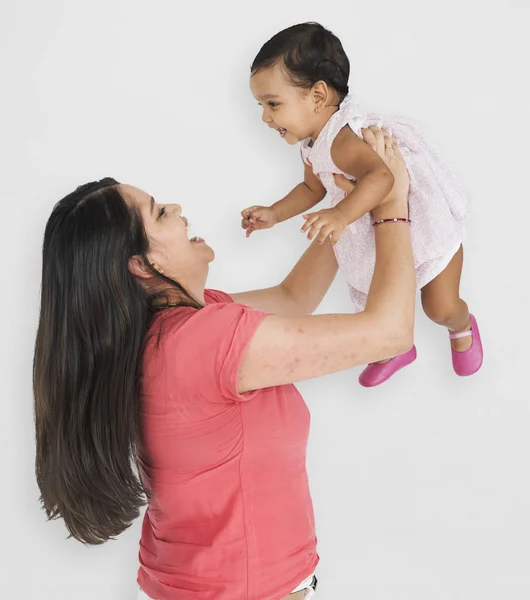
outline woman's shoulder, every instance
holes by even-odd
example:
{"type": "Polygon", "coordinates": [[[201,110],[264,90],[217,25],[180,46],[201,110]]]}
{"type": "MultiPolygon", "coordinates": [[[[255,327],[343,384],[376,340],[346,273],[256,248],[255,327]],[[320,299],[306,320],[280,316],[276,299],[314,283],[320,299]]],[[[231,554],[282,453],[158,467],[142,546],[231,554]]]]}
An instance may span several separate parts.
{"type": "MultiPolygon", "coordinates": [[[[206,305],[200,309],[189,307],[176,307],[166,311],[161,319],[151,327],[148,347],[154,349],[159,356],[170,357],[172,362],[178,355],[181,365],[187,364],[195,369],[198,364],[207,364],[209,360],[213,360],[230,353],[234,353],[236,349],[245,347],[253,336],[257,328],[267,313],[233,301],[229,295],[219,290],[205,290],[206,305]]],[[[154,357],[154,354],[148,353],[148,359],[154,357]]]]}
{"type": "Polygon", "coordinates": [[[212,289],[206,289],[204,293],[205,305],[201,310],[193,307],[176,307],[166,311],[160,322],[160,331],[166,343],[171,344],[178,340],[182,340],[190,336],[195,338],[200,335],[202,339],[214,339],[219,332],[239,319],[243,313],[253,309],[234,302],[230,295],[220,290],[212,289]]]}
{"type": "Polygon", "coordinates": [[[205,300],[207,305],[211,304],[224,303],[233,303],[233,299],[226,293],[222,291],[214,289],[206,289],[204,293],[205,300]]]}

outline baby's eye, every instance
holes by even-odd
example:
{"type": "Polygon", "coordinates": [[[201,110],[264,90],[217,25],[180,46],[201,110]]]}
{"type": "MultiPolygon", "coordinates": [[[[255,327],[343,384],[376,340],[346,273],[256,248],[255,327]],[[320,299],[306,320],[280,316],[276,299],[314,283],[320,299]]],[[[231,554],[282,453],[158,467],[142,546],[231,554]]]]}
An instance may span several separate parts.
{"type": "Polygon", "coordinates": [[[159,218],[160,218],[164,215],[166,211],[165,207],[161,207],[159,211],[158,219],[159,218]]]}
{"type": "Polygon", "coordinates": [[[278,105],[278,103],[271,101],[269,101],[268,104],[271,108],[276,108],[278,105]]]}

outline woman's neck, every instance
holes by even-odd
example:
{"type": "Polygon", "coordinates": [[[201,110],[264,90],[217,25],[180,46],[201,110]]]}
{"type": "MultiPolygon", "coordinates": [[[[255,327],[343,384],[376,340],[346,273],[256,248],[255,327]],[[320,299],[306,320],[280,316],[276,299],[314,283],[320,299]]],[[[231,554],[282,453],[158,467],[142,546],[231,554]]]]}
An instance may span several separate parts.
{"type": "Polygon", "coordinates": [[[204,286],[196,286],[182,285],[183,289],[189,294],[189,296],[182,292],[178,288],[171,286],[165,287],[152,293],[153,299],[153,307],[158,309],[167,306],[176,306],[189,303],[190,298],[203,305],[205,304],[204,292],[205,292],[204,286]]]}

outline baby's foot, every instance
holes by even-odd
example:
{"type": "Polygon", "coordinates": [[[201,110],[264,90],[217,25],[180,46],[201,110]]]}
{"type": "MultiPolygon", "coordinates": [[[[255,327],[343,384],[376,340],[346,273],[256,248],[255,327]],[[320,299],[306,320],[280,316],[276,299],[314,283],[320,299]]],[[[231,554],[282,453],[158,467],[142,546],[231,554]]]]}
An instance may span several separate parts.
{"type": "MultiPolygon", "coordinates": [[[[457,352],[464,352],[470,348],[473,342],[472,335],[462,337],[454,338],[450,338],[450,341],[452,349],[457,352]]],[[[468,326],[464,329],[457,331],[449,331],[450,334],[457,334],[465,332],[471,330],[471,322],[470,320],[468,326]]]]}
{"type": "Polygon", "coordinates": [[[467,349],[457,350],[452,348],[452,362],[455,373],[460,376],[468,376],[477,372],[482,365],[483,359],[483,351],[480,334],[476,320],[470,313],[470,327],[462,332],[450,334],[451,342],[459,342],[465,339],[468,339],[467,349]]]}
{"type": "Polygon", "coordinates": [[[363,371],[359,377],[359,383],[364,387],[373,387],[379,385],[387,380],[399,370],[405,367],[414,361],[417,355],[415,345],[408,352],[390,359],[374,363],[370,363],[363,371]]]}

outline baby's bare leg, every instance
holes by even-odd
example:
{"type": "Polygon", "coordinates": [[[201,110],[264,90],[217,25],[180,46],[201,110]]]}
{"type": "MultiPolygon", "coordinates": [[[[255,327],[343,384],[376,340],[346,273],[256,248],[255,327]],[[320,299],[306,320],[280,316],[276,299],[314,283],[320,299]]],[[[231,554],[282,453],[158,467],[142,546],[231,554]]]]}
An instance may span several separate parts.
{"type": "MultiPolygon", "coordinates": [[[[422,306],[426,315],[434,322],[447,328],[451,333],[465,331],[470,329],[469,311],[466,302],[460,298],[460,283],[463,261],[463,247],[461,246],[448,265],[438,276],[421,289],[422,306]]],[[[466,351],[472,345],[472,336],[451,340],[454,351],[466,351]]]]}

